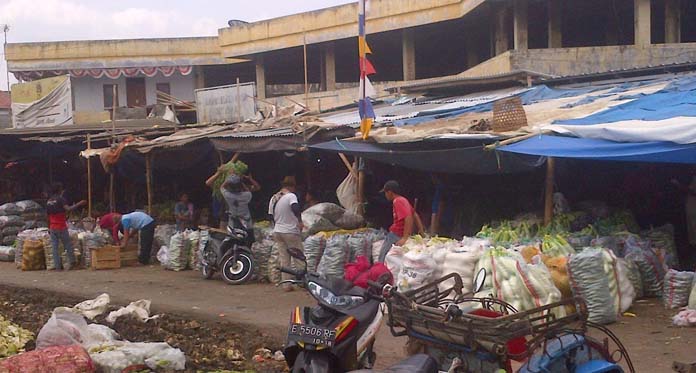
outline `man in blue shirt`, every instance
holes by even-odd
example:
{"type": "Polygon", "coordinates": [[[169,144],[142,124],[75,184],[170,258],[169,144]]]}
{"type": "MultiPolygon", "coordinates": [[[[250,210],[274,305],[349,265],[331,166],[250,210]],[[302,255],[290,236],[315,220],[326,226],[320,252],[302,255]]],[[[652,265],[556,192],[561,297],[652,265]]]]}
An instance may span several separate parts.
{"type": "Polygon", "coordinates": [[[154,219],[144,212],[136,211],[129,214],[122,215],[120,219],[120,223],[123,229],[124,236],[121,242],[121,248],[125,248],[131,235],[140,230],[140,243],[139,262],[144,265],[149,264],[154,236],[155,227],[156,225],[154,219]]]}

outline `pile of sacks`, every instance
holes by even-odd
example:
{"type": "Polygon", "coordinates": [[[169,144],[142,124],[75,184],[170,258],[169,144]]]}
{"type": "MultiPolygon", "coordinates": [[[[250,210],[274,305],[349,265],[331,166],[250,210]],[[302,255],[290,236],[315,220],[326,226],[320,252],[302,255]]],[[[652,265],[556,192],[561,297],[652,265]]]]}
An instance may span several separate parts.
{"type": "Polygon", "coordinates": [[[202,249],[201,244],[205,247],[210,237],[209,232],[202,233],[202,231],[187,230],[173,234],[170,239],[168,246],[161,246],[157,254],[157,259],[164,268],[175,271],[181,271],[189,269],[200,270],[200,258],[199,254],[202,249]],[[200,239],[203,235],[203,240],[200,239]]]}
{"type": "Polygon", "coordinates": [[[306,238],[303,245],[308,267],[309,270],[317,272],[325,276],[336,277],[340,278],[344,276],[345,265],[355,261],[358,256],[363,256],[369,259],[373,258],[373,247],[375,243],[384,239],[385,235],[384,231],[372,229],[358,229],[354,230],[341,230],[326,232],[321,232],[313,235],[306,238]]]}
{"type": "Polygon", "coordinates": [[[319,232],[323,232],[341,230],[351,230],[359,228],[364,225],[364,217],[347,211],[343,208],[335,204],[329,203],[320,203],[305,210],[302,214],[302,220],[305,230],[308,235],[312,235],[319,232]]]}
{"type": "Polygon", "coordinates": [[[253,254],[256,267],[254,270],[254,277],[256,281],[265,282],[276,282],[280,281],[280,274],[276,267],[279,265],[278,251],[273,236],[273,229],[269,221],[263,221],[254,223],[254,233],[255,241],[252,245],[251,249],[253,254]]]}
{"type": "Polygon", "coordinates": [[[13,245],[19,232],[25,230],[43,227],[47,227],[46,220],[47,216],[43,207],[39,204],[30,200],[8,203],[0,206],[0,244],[8,246],[13,245]]]}

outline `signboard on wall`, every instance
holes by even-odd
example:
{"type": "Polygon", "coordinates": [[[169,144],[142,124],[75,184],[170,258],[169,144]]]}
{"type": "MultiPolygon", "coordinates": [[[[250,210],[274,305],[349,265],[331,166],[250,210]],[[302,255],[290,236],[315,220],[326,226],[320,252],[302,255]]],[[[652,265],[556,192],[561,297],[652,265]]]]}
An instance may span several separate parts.
{"type": "Polygon", "coordinates": [[[69,75],[42,79],[26,83],[12,85],[11,92],[12,122],[14,128],[50,127],[73,124],[73,116],[71,82],[69,75]]]}
{"type": "Polygon", "coordinates": [[[255,99],[256,91],[255,83],[244,83],[246,84],[224,86],[201,89],[195,91],[198,122],[202,124],[221,123],[230,123],[242,121],[256,117],[256,103],[255,99]]]}

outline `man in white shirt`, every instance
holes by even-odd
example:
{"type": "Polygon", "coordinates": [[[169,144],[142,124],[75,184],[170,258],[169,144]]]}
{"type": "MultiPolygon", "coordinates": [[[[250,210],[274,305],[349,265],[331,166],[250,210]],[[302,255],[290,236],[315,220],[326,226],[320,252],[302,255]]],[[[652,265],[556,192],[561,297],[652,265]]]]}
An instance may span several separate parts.
{"type": "MultiPolygon", "coordinates": [[[[274,224],[274,239],[278,245],[280,262],[281,267],[291,268],[291,258],[288,251],[289,248],[296,248],[303,250],[301,233],[303,229],[300,206],[296,195],[295,194],[296,186],[293,178],[285,178],[282,183],[282,189],[271,198],[268,212],[274,224]]],[[[292,285],[287,284],[282,288],[286,291],[293,291],[292,285]]],[[[282,280],[292,279],[290,275],[283,273],[282,280]]]]}

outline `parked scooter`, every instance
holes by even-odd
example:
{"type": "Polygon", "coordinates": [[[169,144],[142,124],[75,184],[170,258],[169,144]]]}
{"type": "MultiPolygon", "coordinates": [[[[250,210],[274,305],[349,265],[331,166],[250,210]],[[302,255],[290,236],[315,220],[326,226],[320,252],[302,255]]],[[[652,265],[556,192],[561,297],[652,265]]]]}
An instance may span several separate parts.
{"type": "Polygon", "coordinates": [[[293,275],[295,279],[283,281],[279,284],[294,284],[304,288],[319,302],[316,307],[296,307],[292,314],[288,332],[288,339],[284,353],[289,367],[292,373],[337,373],[360,369],[369,369],[375,364],[376,356],[373,350],[376,335],[382,324],[381,296],[374,293],[382,290],[383,283],[370,282],[370,290],[356,287],[349,281],[339,278],[325,278],[316,273],[307,271],[306,259],[301,250],[292,248],[288,252],[292,257],[304,263],[304,269],[298,270],[287,268],[280,268],[281,272],[293,275]]]}
{"type": "Polygon", "coordinates": [[[210,239],[200,254],[201,260],[201,273],[205,279],[211,279],[215,272],[221,272],[223,278],[227,283],[235,285],[244,283],[252,278],[254,266],[254,259],[250,248],[253,242],[249,230],[240,219],[231,219],[226,231],[211,228],[207,229],[210,233],[210,239]]]}
{"type": "Polygon", "coordinates": [[[433,358],[424,354],[418,354],[409,357],[383,370],[372,370],[370,369],[354,371],[350,373],[438,373],[439,371],[437,361],[433,358]]]}

